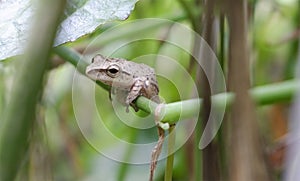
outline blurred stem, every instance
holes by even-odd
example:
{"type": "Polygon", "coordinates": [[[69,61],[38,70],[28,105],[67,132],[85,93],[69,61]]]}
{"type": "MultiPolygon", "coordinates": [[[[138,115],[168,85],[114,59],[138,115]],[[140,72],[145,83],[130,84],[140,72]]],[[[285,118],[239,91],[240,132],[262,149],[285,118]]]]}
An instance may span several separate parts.
{"type": "MultiPolygon", "coordinates": [[[[200,153],[198,150],[198,154],[202,154],[202,159],[196,160],[198,162],[202,161],[202,168],[200,167],[195,170],[199,172],[200,169],[202,169],[202,179],[205,180],[220,180],[220,166],[218,161],[219,159],[219,147],[216,141],[209,143],[200,153]]],[[[217,43],[218,45],[217,38],[217,27],[215,26],[216,18],[215,14],[216,12],[217,1],[213,0],[203,1],[203,22],[202,20],[203,25],[203,29],[201,35],[215,54],[217,54],[217,43]]],[[[198,122],[200,122],[202,126],[197,127],[195,131],[197,131],[201,135],[209,120],[211,112],[212,107],[211,100],[211,92],[210,90],[211,86],[208,81],[209,75],[201,68],[199,70],[199,74],[196,78],[198,83],[197,82],[198,91],[203,99],[201,106],[200,118],[198,122]]],[[[206,63],[211,67],[215,67],[216,65],[212,59],[205,59],[206,63]]],[[[201,48],[197,50],[196,55],[199,55],[199,59],[203,59],[201,48]]],[[[213,78],[215,75],[214,73],[209,73],[213,78]]],[[[201,179],[198,175],[195,180],[201,179]]],[[[211,135],[212,134],[213,130],[210,130],[211,135]]],[[[196,142],[200,140],[195,140],[196,142]]]]}
{"type": "MultiPolygon", "coordinates": [[[[300,55],[299,52],[300,49],[299,45],[300,43],[299,38],[295,38],[290,44],[289,52],[286,64],[285,63],[284,78],[286,80],[295,77],[295,69],[297,62],[297,58],[298,60],[300,55]]],[[[297,4],[298,6],[298,12],[297,10],[294,16],[292,22],[295,30],[298,31],[299,31],[300,21],[300,17],[299,19],[300,14],[299,9],[300,11],[300,2],[299,0],[297,4]]]]}
{"type": "Polygon", "coordinates": [[[262,143],[259,133],[259,127],[257,124],[257,119],[255,113],[255,106],[249,94],[250,84],[251,86],[250,75],[250,59],[249,42],[248,38],[249,34],[248,30],[248,0],[242,0],[238,1],[232,0],[228,0],[226,7],[226,14],[228,18],[229,32],[229,43],[228,56],[230,61],[228,63],[228,86],[229,90],[235,93],[235,98],[230,113],[230,124],[228,140],[229,143],[228,152],[230,168],[229,169],[229,180],[235,181],[246,180],[270,180],[270,174],[267,170],[267,164],[264,159],[262,143]]]}
{"type": "MultiPolygon", "coordinates": [[[[120,163],[120,165],[118,173],[118,181],[122,181],[126,180],[126,175],[128,172],[130,159],[131,159],[133,155],[133,151],[134,151],[132,146],[128,146],[126,150],[125,151],[124,162],[122,163],[120,163]]],[[[137,139],[137,131],[136,129],[132,129],[129,133],[130,138],[129,142],[132,143],[136,141],[137,139]]]]}
{"type": "MultiPolygon", "coordinates": [[[[195,180],[203,180],[203,155],[201,150],[196,146],[194,146],[193,151],[194,155],[194,169],[193,173],[194,173],[195,180]]],[[[199,118],[198,117],[197,123],[195,129],[197,130],[194,133],[194,145],[197,145],[199,144],[199,140],[201,140],[201,130],[203,130],[201,122],[203,121],[199,118]]]]}
{"type": "Polygon", "coordinates": [[[16,75],[8,105],[5,110],[4,120],[0,140],[0,180],[7,181],[14,180],[22,162],[26,156],[30,136],[35,120],[36,106],[41,94],[43,78],[46,71],[49,60],[50,53],[58,24],[64,8],[65,1],[57,0],[52,1],[44,1],[40,3],[36,14],[33,28],[31,32],[32,36],[30,37],[28,46],[25,55],[21,57],[19,68],[16,75]]]}
{"type": "MultiPolygon", "coordinates": [[[[76,70],[82,74],[85,75],[85,70],[88,65],[88,64],[84,59],[82,55],[72,49],[65,46],[60,46],[53,49],[55,53],[65,60],[67,61],[76,67],[76,70]]],[[[110,89],[110,87],[106,85],[101,82],[97,81],[96,83],[103,88],[109,91],[110,89]]]]}
{"type": "Polygon", "coordinates": [[[221,66],[223,71],[224,71],[225,59],[225,15],[222,13],[220,16],[220,45],[219,56],[220,64],[221,66]]]}
{"type": "MultiPolygon", "coordinates": [[[[229,178],[226,177],[227,169],[227,164],[226,166],[227,159],[226,154],[225,137],[226,127],[228,123],[227,121],[227,124],[223,125],[220,129],[217,134],[217,139],[220,151],[219,150],[220,166],[220,174],[221,178],[229,178]]],[[[226,39],[225,38],[226,31],[225,24],[225,14],[222,9],[221,12],[219,16],[220,20],[219,24],[220,28],[220,35],[219,42],[220,40],[219,55],[219,61],[223,71],[225,75],[227,75],[225,59],[226,55],[225,54],[226,39]]],[[[220,6],[224,4],[219,2],[220,6]]],[[[225,121],[226,119],[226,114],[225,116],[225,121]]]]}
{"type": "Polygon", "coordinates": [[[199,7],[195,8],[195,5],[194,5],[189,2],[185,0],[177,0],[184,10],[187,15],[187,16],[191,23],[194,30],[195,30],[199,27],[196,27],[201,23],[199,23],[197,18],[199,15],[200,14],[198,10],[199,10],[199,7]]]}
{"type": "MultiPolygon", "coordinates": [[[[290,80],[278,83],[270,84],[253,88],[250,91],[252,98],[259,105],[267,105],[282,102],[290,101],[296,91],[300,89],[300,81],[295,79],[296,80],[290,80]]],[[[171,124],[175,123],[180,120],[195,117],[198,115],[199,110],[202,99],[191,99],[178,102],[169,103],[165,105],[165,110],[162,121],[164,122],[168,122],[171,124]]],[[[57,54],[61,57],[75,66],[79,72],[85,75],[85,67],[89,64],[81,59],[81,55],[67,47],[61,46],[54,49],[57,54]]],[[[140,96],[136,101],[136,105],[141,109],[149,113],[156,109],[157,104],[144,97],[140,96]]],[[[233,93],[222,93],[212,96],[212,101],[215,101],[220,104],[226,101],[227,105],[232,104],[234,97],[233,93]]],[[[108,91],[110,87],[100,82],[96,83],[108,91]]]]}
{"type": "Polygon", "coordinates": [[[174,157],[174,153],[175,141],[176,135],[174,129],[175,129],[175,125],[171,125],[169,129],[168,146],[168,154],[166,166],[165,176],[164,181],[172,181],[173,165],[174,157]]]}
{"type": "MultiPolygon", "coordinates": [[[[0,69],[0,83],[1,81],[0,86],[0,115],[3,115],[3,110],[5,106],[5,99],[4,94],[5,90],[4,86],[5,88],[4,83],[5,83],[4,78],[5,78],[4,75],[4,71],[1,70],[1,66],[0,69]]],[[[0,128],[2,127],[1,123],[2,123],[0,120],[0,128]]]]}

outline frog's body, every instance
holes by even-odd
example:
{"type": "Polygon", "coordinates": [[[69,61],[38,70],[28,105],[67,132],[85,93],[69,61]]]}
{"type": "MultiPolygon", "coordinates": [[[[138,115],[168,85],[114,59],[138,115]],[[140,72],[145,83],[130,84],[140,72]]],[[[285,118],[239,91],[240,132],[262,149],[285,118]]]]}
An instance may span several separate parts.
{"type": "MultiPolygon", "coordinates": [[[[86,68],[86,74],[91,78],[102,82],[115,88],[117,92],[117,98],[120,102],[124,102],[127,107],[127,112],[130,104],[137,112],[137,108],[132,102],[140,95],[144,96],[158,103],[161,103],[158,94],[159,90],[154,69],[144,64],[140,64],[123,59],[115,58],[107,58],[101,55],[96,55],[93,59],[91,64],[86,68]],[[119,98],[118,95],[122,95],[119,98]]],[[[153,181],[154,172],[157,162],[159,156],[161,151],[164,139],[164,131],[161,126],[163,123],[160,124],[158,115],[160,115],[160,109],[162,104],[159,104],[157,112],[157,108],[155,111],[155,122],[158,126],[158,130],[159,138],[157,145],[153,149],[151,157],[150,174],[150,181],[153,181]]]]}
{"type": "MultiPolygon", "coordinates": [[[[144,64],[140,64],[123,59],[117,58],[107,58],[99,54],[94,57],[91,64],[86,68],[86,74],[91,78],[102,82],[106,84],[111,86],[117,90],[126,91],[127,97],[126,95],[125,102],[126,106],[133,105],[132,102],[140,95],[148,98],[158,103],[160,102],[158,96],[159,89],[154,69],[144,64]]],[[[122,100],[119,101],[123,102],[122,100]]]]}

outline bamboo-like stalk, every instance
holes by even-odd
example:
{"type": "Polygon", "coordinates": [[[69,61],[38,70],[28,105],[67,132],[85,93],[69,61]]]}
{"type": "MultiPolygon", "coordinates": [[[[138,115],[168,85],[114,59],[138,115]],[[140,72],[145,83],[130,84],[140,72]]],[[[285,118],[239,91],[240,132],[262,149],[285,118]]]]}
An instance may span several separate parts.
{"type": "MultiPolygon", "coordinates": [[[[287,102],[291,100],[295,92],[300,89],[300,80],[294,79],[276,83],[260,86],[255,87],[250,90],[249,93],[256,104],[261,106],[266,105],[282,102],[287,102]]],[[[169,103],[165,105],[165,111],[161,122],[167,122],[171,124],[175,123],[181,120],[187,119],[196,116],[199,111],[200,105],[202,99],[190,99],[177,102],[169,103]]],[[[55,52],[61,57],[75,66],[80,73],[85,74],[85,67],[89,64],[81,58],[81,55],[71,49],[64,46],[61,46],[54,49],[55,52]]],[[[136,104],[140,109],[145,111],[151,114],[151,110],[155,110],[157,104],[144,97],[141,96],[137,99],[136,104]]],[[[233,102],[234,98],[234,94],[229,92],[227,93],[223,93],[212,96],[212,100],[221,105],[225,100],[228,106],[233,102]]],[[[105,89],[109,91],[109,87],[99,82],[96,83],[105,89]]]]}
{"type": "Polygon", "coordinates": [[[31,131],[35,122],[36,106],[42,92],[43,82],[43,78],[46,72],[53,43],[59,21],[64,9],[65,1],[57,0],[52,1],[44,1],[39,4],[40,5],[37,10],[36,17],[27,49],[25,55],[21,57],[20,63],[12,90],[8,105],[5,110],[4,120],[0,139],[0,180],[6,181],[15,179],[19,168],[26,155],[31,131]]]}
{"type": "Polygon", "coordinates": [[[176,135],[174,129],[175,131],[175,125],[171,125],[169,129],[168,146],[168,155],[167,159],[165,172],[165,176],[164,180],[167,181],[172,181],[173,166],[174,158],[174,151],[176,135]]]}

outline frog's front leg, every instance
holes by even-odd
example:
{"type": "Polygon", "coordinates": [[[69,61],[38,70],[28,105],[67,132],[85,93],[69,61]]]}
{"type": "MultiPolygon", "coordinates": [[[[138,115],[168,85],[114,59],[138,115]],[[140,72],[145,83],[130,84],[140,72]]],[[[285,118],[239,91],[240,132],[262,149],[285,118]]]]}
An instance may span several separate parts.
{"type": "Polygon", "coordinates": [[[126,107],[127,105],[126,110],[126,112],[129,112],[129,105],[131,105],[137,113],[138,109],[138,107],[132,103],[140,94],[141,91],[143,87],[143,81],[139,80],[137,80],[132,86],[129,92],[125,101],[126,107]]]}

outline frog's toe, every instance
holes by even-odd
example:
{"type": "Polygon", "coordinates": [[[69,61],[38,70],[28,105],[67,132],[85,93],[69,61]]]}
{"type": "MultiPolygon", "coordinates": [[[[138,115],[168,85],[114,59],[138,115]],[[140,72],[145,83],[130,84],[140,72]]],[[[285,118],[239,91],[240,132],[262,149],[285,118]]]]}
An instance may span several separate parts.
{"type": "Polygon", "coordinates": [[[130,105],[135,111],[136,113],[139,109],[134,103],[130,103],[130,105]]]}
{"type": "MultiPolygon", "coordinates": [[[[135,111],[136,113],[139,109],[136,105],[132,104],[130,104],[131,106],[135,111]]],[[[129,106],[126,106],[126,111],[128,114],[129,110],[129,106]]]]}
{"type": "Polygon", "coordinates": [[[139,111],[139,108],[136,106],[133,107],[136,113],[137,112],[139,111]]]}

